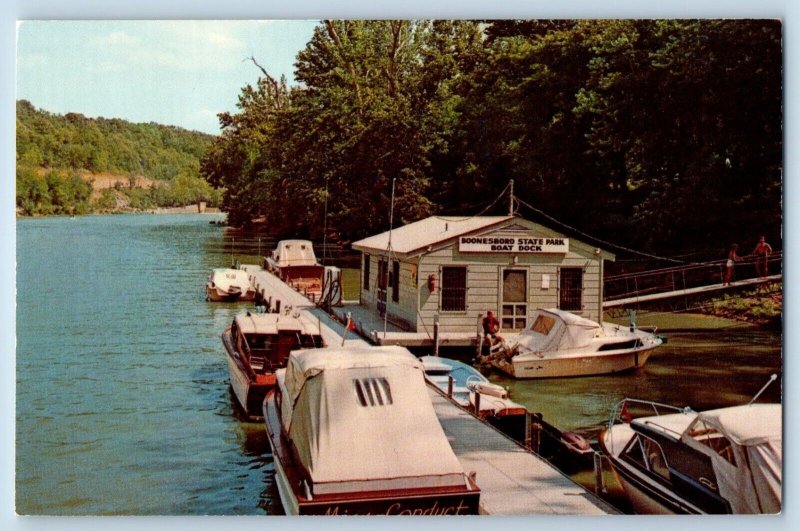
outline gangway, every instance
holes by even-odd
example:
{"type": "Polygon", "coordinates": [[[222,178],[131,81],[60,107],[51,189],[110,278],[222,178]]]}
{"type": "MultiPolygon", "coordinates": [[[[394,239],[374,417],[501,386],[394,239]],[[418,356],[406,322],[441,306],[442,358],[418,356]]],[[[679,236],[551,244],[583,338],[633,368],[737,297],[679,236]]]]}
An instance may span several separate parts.
{"type": "Polygon", "coordinates": [[[767,275],[759,275],[756,270],[756,256],[748,256],[735,263],[733,281],[729,284],[725,284],[726,260],[718,260],[609,276],[605,278],[603,309],[614,309],[684,297],[735,290],[747,287],[754,287],[782,280],[782,253],[777,252],[770,255],[767,260],[767,275]]]}

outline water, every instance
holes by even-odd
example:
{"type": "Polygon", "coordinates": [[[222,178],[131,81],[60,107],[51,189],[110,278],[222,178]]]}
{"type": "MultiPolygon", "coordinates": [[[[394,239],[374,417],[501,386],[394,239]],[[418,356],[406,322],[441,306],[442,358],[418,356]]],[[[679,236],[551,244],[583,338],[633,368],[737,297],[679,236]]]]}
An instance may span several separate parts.
{"type": "Polygon", "coordinates": [[[203,301],[202,287],[210,269],[230,263],[223,250],[223,228],[209,225],[207,215],[175,215],[29,219],[18,220],[17,395],[17,512],[25,514],[260,514],[280,511],[264,427],[236,419],[219,335],[245,305],[210,304],[203,301]]]}
{"type": "MultiPolygon", "coordinates": [[[[212,268],[228,265],[232,258],[255,264],[258,250],[241,256],[219,226],[209,225],[210,215],[128,215],[18,220],[16,504],[18,513],[71,515],[90,514],[280,514],[274,468],[263,426],[238,419],[228,385],[227,369],[219,336],[235,315],[249,304],[211,304],[203,301],[203,283],[212,268]]],[[[654,399],[702,409],[746,401],[781,366],[779,334],[704,320],[699,325],[687,316],[669,325],[676,331],[642,371],[621,376],[514,382],[494,373],[490,378],[512,388],[512,396],[557,425],[594,438],[614,402],[626,396],[654,399]]],[[[776,382],[765,395],[765,399],[779,400],[780,388],[776,382]]]]}

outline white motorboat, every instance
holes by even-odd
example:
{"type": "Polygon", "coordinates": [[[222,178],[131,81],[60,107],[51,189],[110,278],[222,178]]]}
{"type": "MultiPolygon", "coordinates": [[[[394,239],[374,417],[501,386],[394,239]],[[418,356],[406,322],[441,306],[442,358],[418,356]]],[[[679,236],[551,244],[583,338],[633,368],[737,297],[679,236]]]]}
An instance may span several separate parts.
{"type": "Polygon", "coordinates": [[[730,407],[697,413],[687,408],[683,410],[651,402],[625,399],[614,407],[608,428],[600,434],[599,443],[601,451],[609,460],[615,475],[638,514],[774,514],[781,512],[782,456],[782,406],[778,404],[755,404],[730,407]],[[644,407],[650,412],[647,416],[631,419],[632,411],[644,407]]]}
{"type": "Polygon", "coordinates": [[[477,514],[480,491],[473,479],[465,474],[438,420],[426,388],[422,363],[402,347],[365,347],[356,349],[326,348],[291,352],[287,368],[276,371],[277,385],[268,395],[263,405],[266,428],[274,459],[278,490],[286,514],[350,515],[355,514],[408,515],[440,515],[477,514]]]}
{"type": "Polygon", "coordinates": [[[254,300],[256,291],[246,271],[237,269],[227,268],[217,268],[212,270],[211,274],[208,278],[206,284],[206,297],[208,301],[221,302],[250,301],[254,300]]]}
{"type": "Polygon", "coordinates": [[[652,331],[646,331],[635,327],[606,323],[600,324],[559,309],[538,309],[531,316],[531,325],[516,336],[502,343],[489,354],[488,361],[492,365],[516,379],[583,376],[614,373],[643,367],[654,349],[664,341],[652,331]]]}
{"type": "Polygon", "coordinates": [[[300,348],[318,348],[324,346],[318,324],[301,314],[288,309],[281,314],[245,312],[236,316],[229,328],[224,331],[221,338],[226,351],[231,386],[235,396],[246,416],[252,419],[260,418],[262,411],[262,403],[266,394],[275,384],[275,371],[279,368],[284,367],[291,351],[300,348]]]}

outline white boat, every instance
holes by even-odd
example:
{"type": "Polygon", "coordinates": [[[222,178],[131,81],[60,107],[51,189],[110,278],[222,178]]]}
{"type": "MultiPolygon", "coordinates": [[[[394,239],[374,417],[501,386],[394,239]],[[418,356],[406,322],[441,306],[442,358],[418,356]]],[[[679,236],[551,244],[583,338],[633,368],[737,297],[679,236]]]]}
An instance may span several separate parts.
{"type": "Polygon", "coordinates": [[[609,460],[615,475],[638,514],[775,514],[781,512],[782,458],[782,408],[780,404],[754,404],[730,407],[697,413],[687,408],[682,410],[651,402],[626,399],[615,406],[607,429],[600,434],[599,442],[601,451],[609,460]],[[643,406],[649,410],[648,416],[631,419],[630,411],[643,406]]]}
{"type": "Polygon", "coordinates": [[[654,349],[664,341],[652,331],[608,323],[601,324],[559,309],[539,309],[532,314],[529,327],[516,336],[503,343],[487,357],[490,364],[513,377],[522,379],[531,378],[567,377],[607,374],[643,367],[654,349]]]}
{"type": "Polygon", "coordinates": [[[465,474],[449,443],[436,415],[426,387],[422,363],[402,347],[365,347],[356,349],[325,348],[291,352],[287,367],[277,371],[277,384],[263,403],[266,428],[275,464],[277,486],[284,509],[288,515],[305,514],[342,515],[350,514],[429,515],[477,514],[480,491],[473,479],[465,474]]]}
{"type": "Polygon", "coordinates": [[[303,294],[313,302],[319,302],[326,299],[332,304],[338,303],[341,298],[341,271],[338,267],[320,265],[316,258],[311,241],[294,239],[280,241],[271,255],[265,258],[263,265],[264,269],[271,272],[299,292],[303,294]]]}
{"type": "Polygon", "coordinates": [[[290,308],[281,314],[245,312],[236,316],[230,327],[223,332],[221,338],[226,351],[231,387],[238,402],[247,417],[258,420],[262,413],[262,403],[266,394],[275,384],[275,371],[279,368],[284,367],[291,351],[300,348],[318,348],[324,345],[320,332],[318,323],[299,313],[292,313],[290,308]]]}
{"type": "Polygon", "coordinates": [[[492,383],[476,368],[460,361],[437,356],[423,356],[419,358],[423,364],[427,380],[458,404],[520,443],[531,442],[538,454],[558,464],[561,468],[570,469],[590,464],[594,451],[584,438],[572,432],[563,432],[543,419],[540,413],[530,413],[526,407],[510,399],[507,389],[498,384],[492,383]],[[531,431],[531,423],[537,423],[541,428],[538,442],[534,443],[531,431]]]}
{"type": "Polygon", "coordinates": [[[237,269],[227,268],[215,268],[208,278],[206,284],[206,296],[207,300],[217,302],[251,301],[254,300],[256,291],[246,271],[237,269]]]}

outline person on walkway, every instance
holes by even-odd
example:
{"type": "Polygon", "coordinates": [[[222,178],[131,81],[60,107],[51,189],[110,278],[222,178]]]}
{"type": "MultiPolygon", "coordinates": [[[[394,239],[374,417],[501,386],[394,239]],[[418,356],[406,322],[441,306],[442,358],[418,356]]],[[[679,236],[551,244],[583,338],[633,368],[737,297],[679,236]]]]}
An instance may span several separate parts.
{"type": "Polygon", "coordinates": [[[488,341],[490,347],[493,346],[496,341],[502,341],[502,337],[497,334],[499,327],[499,322],[490,309],[482,322],[483,331],[484,335],[484,339],[488,341]]]}
{"type": "Polygon", "coordinates": [[[756,272],[759,277],[763,278],[768,276],[768,259],[772,252],[772,248],[765,240],[765,236],[761,235],[759,241],[752,254],[756,256],[756,272]]]}
{"type": "Polygon", "coordinates": [[[735,262],[741,261],[741,257],[739,257],[737,253],[739,246],[735,242],[731,247],[729,251],[728,257],[726,263],[726,270],[723,283],[724,286],[730,285],[734,277],[735,262]]]}

